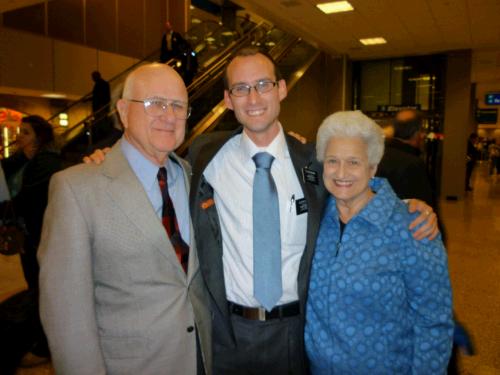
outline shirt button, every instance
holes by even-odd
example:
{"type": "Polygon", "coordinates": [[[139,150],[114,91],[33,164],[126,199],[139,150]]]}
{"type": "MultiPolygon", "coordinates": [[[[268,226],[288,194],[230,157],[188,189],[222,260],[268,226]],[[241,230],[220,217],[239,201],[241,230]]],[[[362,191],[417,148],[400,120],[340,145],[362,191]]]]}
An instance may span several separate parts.
{"type": "Polygon", "coordinates": [[[189,333],[193,331],[194,329],[194,327],[193,326],[189,326],[188,328],[187,326],[187,332],[189,332],[189,333]]]}

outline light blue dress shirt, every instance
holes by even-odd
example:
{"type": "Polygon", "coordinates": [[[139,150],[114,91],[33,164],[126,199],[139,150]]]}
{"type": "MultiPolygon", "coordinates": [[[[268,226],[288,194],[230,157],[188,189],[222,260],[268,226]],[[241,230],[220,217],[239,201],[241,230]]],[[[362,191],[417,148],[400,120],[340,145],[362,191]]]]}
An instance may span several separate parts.
{"type": "MultiPolygon", "coordinates": [[[[160,167],[149,160],[145,157],[123,137],[121,143],[121,148],[129,164],[142,185],[159,219],[161,220],[163,202],[157,178],[157,174],[160,167]]],[[[172,158],[168,158],[165,166],[167,170],[168,191],[173,203],[181,235],[186,244],[190,245],[190,219],[188,195],[185,183],[182,167],[172,158]]]]}

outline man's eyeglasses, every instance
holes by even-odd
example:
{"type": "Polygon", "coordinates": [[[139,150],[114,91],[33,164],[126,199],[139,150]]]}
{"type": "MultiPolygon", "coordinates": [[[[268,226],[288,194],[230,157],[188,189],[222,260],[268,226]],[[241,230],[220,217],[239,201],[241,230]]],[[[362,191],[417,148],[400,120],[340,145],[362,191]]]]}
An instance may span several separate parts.
{"type": "Polygon", "coordinates": [[[154,117],[158,117],[164,115],[167,111],[169,107],[171,108],[175,117],[180,120],[184,120],[188,119],[191,113],[191,107],[186,103],[178,101],[172,101],[164,99],[152,98],[150,99],[139,100],[133,99],[124,99],[131,102],[142,103],[144,107],[145,113],[149,115],[154,117]]]}
{"type": "Polygon", "coordinates": [[[244,84],[238,84],[230,88],[229,91],[230,94],[236,97],[243,97],[249,95],[252,88],[256,90],[260,94],[262,94],[270,91],[279,83],[276,81],[263,80],[258,82],[254,85],[244,84]]]}

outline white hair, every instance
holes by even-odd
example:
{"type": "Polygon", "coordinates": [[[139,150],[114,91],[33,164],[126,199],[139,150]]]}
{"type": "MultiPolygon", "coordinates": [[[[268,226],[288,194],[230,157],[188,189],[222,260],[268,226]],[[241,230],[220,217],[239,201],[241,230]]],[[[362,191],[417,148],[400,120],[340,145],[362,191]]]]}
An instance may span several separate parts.
{"type": "Polygon", "coordinates": [[[380,161],[384,152],[384,135],[382,130],[375,122],[360,111],[345,111],[341,112],[337,112],[325,118],[320,127],[317,134],[317,141],[316,145],[317,159],[323,161],[328,143],[332,137],[362,138],[367,147],[367,151],[368,161],[371,166],[377,165],[380,161]]]}

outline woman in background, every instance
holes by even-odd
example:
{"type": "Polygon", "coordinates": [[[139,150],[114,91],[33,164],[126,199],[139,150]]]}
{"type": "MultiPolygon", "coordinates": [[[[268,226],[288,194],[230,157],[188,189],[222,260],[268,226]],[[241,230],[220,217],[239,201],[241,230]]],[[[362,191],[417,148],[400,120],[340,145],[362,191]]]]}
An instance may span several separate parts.
{"type": "MultiPolygon", "coordinates": [[[[10,158],[0,160],[9,186],[15,213],[20,218],[24,221],[26,232],[24,246],[24,252],[20,254],[22,267],[32,301],[33,310],[30,334],[33,334],[32,343],[24,342],[25,346],[30,352],[23,359],[21,365],[32,366],[46,361],[49,356],[48,346],[38,317],[38,280],[39,268],[36,255],[40,239],[44,213],[48,202],[48,189],[51,176],[61,169],[61,160],[54,148],[54,136],[52,126],[40,116],[32,115],[23,118],[20,127],[20,131],[16,140],[17,151],[10,158]]],[[[31,340],[25,337],[25,341],[31,340]]]]}

